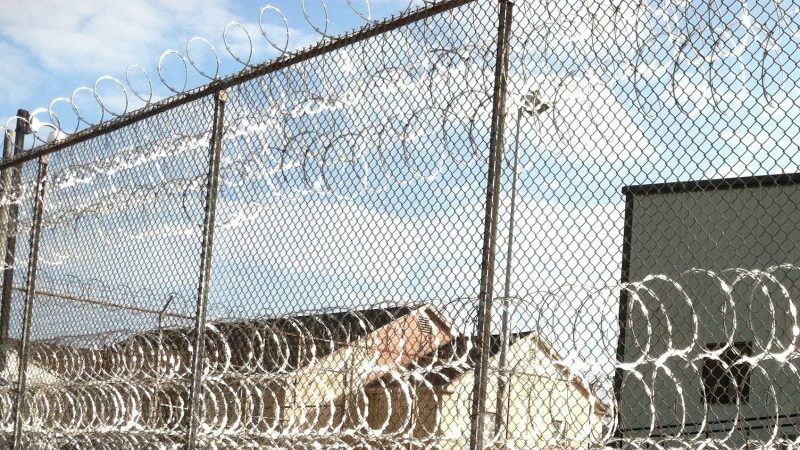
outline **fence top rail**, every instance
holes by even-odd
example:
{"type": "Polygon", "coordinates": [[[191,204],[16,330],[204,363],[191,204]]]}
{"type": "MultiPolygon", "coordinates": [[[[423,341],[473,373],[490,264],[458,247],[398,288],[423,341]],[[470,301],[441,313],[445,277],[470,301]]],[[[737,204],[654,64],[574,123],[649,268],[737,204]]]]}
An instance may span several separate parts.
{"type": "Polygon", "coordinates": [[[471,3],[477,0],[440,0],[407,13],[363,26],[352,31],[330,40],[323,40],[305,49],[258,64],[191,90],[161,100],[125,114],[119,117],[82,130],[59,141],[38,146],[26,152],[22,152],[11,158],[0,160],[0,170],[4,170],[61,150],[91,139],[136,123],[156,115],[245,82],[286,68],[365,40],[390,32],[402,27],[437,15],[452,9],[471,3]]]}

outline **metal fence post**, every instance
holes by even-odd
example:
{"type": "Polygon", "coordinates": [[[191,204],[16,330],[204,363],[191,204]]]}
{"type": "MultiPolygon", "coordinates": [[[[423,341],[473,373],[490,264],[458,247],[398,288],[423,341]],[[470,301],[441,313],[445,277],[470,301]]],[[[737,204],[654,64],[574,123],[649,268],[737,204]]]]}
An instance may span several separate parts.
{"type": "Polygon", "coordinates": [[[497,42],[492,115],[487,181],[480,288],[478,299],[477,336],[476,347],[478,351],[472,397],[469,449],[474,450],[483,449],[487,386],[490,352],[493,287],[499,203],[500,184],[503,162],[507,85],[508,60],[513,3],[509,0],[499,0],[499,18],[497,42]]]}
{"type": "MultiPolygon", "coordinates": [[[[5,228],[5,245],[2,296],[0,303],[0,340],[6,343],[9,333],[15,258],[18,211],[19,206],[15,203],[11,203],[8,207],[3,224],[5,228]]],[[[30,132],[30,113],[22,108],[17,113],[15,133],[13,146],[9,149],[10,153],[7,157],[13,157],[23,152],[25,136],[30,132]]],[[[14,200],[19,193],[21,180],[19,164],[9,168],[3,176],[4,186],[4,191],[8,190],[7,198],[14,200]]],[[[6,160],[6,148],[4,148],[4,160],[6,160]]],[[[6,144],[10,146],[10,138],[6,144]]]]}
{"type": "MultiPolygon", "coordinates": [[[[12,168],[3,169],[0,178],[2,182],[3,203],[0,207],[0,243],[7,244],[7,238],[11,235],[9,224],[9,205],[5,205],[6,199],[10,198],[13,192],[11,185],[11,175],[12,168]]],[[[6,290],[3,288],[0,300],[0,344],[6,343],[9,335],[10,313],[10,296],[6,297],[6,290]]],[[[14,131],[9,130],[5,130],[3,144],[3,160],[7,160],[14,156],[14,142],[15,136],[14,131]]],[[[1,253],[5,263],[5,244],[1,253]]]]}
{"type": "Polygon", "coordinates": [[[26,375],[29,351],[34,298],[36,286],[36,279],[41,228],[42,221],[47,170],[49,161],[49,155],[39,158],[34,205],[34,212],[30,235],[30,248],[26,281],[25,303],[23,315],[23,324],[21,344],[18,356],[18,379],[15,402],[13,402],[12,415],[14,422],[14,430],[13,449],[21,449],[22,427],[22,406],[26,384],[26,375]]]}
{"type": "Polygon", "coordinates": [[[200,275],[196,308],[194,341],[193,346],[194,350],[191,368],[192,381],[189,393],[189,427],[187,437],[187,448],[191,450],[195,449],[197,432],[199,424],[199,415],[201,407],[199,403],[202,366],[204,356],[204,340],[208,299],[209,293],[216,206],[224,120],[224,109],[228,96],[226,90],[220,90],[215,97],[214,119],[210,146],[203,234],[201,253],[200,275]]]}

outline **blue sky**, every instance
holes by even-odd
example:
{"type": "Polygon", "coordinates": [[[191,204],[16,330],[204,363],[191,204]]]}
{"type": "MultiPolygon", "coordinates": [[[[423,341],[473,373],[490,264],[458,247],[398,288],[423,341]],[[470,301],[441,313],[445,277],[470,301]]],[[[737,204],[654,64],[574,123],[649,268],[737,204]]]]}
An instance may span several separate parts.
{"type": "MultiPolygon", "coordinates": [[[[797,11],[787,18],[778,35],[771,33],[773,10],[740,8],[702,24],[689,24],[699,15],[667,3],[645,7],[633,0],[617,13],[606,2],[560,3],[550,11],[540,7],[548,1],[527,0],[517,5],[508,110],[516,110],[521,94],[537,89],[553,106],[545,115],[522,122],[522,161],[513,290],[535,309],[538,302],[559,311],[520,311],[522,326],[538,316],[556,331],[570,330],[572,318],[586,316],[614,318],[614,312],[584,314],[590,290],[619,281],[623,205],[620,187],[631,184],[797,171],[800,72],[797,68],[797,11]],[[703,25],[715,34],[697,34],[690,51],[680,51],[690,29],[703,25]],[[647,42],[641,51],[634,47],[633,36],[647,42]],[[536,27],[545,15],[548,27],[536,27]]],[[[477,154],[487,149],[489,102],[478,105],[484,95],[464,95],[451,87],[469,85],[488,93],[492,86],[482,50],[495,25],[477,16],[486,29],[452,20],[447,45],[473,51],[462,62],[432,70],[430,63],[442,44],[432,33],[409,40],[387,38],[388,48],[378,57],[369,45],[330,54],[306,70],[322,69],[318,89],[335,99],[350,91],[364,95],[325,114],[299,111],[275,126],[266,120],[272,109],[303,105],[308,93],[287,77],[288,101],[251,111],[244,100],[225,114],[243,135],[226,137],[228,166],[254,169],[235,194],[221,194],[211,313],[219,318],[330,304],[368,304],[442,299],[453,303],[449,309],[469,313],[477,281],[484,186],[480,158],[465,162],[436,150],[448,148],[444,133],[431,133],[442,121],[443,106],[454,121],[446,136],[461,143],[477,137],[477,154]],[[325,190],[317,167],[300,157],[280,173],[300,186],[306,168],[314,179],[314,190],[282,185],[269,141],[282,149],[305,145],[320,152],[325,136],[303,141],[309,130],[323,130],[326,136],[344,135],[359,129],[353,147],[378,180],[362,177],[364,169],[343,158],[337,167],[359,187],[376,188],[351,200],[325,190]],[[412,73],[377,88],[368,73],[347,73],[346,61],[405,64],[412,73]],[[370,135],[376,123],[392,123],[397,133],[370,135]],[[397,168],[405,179],[387,191],[383,184],[397,168]],[[422,172],[436,177],[412,176],[409,162],[427,164],[422,172]],[[399,46],[398,41],[429,52],[422,57],[399,46]],[[274,193],[266,185],[267,178],[279,185],[274,193]],[[288,129],[295,141],[280,141],[288,129]]],[[[141,64],[155,77],[154,65],[165,49],[183,50],[192,35],[205,36],[223,53],[222,30],[233,19],[251,29],[259,61],[276,55],[257,29],[259,5],[220,0],[174,1],[166,13],[155,0],[135,0],[111,8],[99,0],[89,0],[78,6],[38,2],[60,20],[43,28],[40,16],[12,12],[0,18],[0,52],[19,61],[23,74],[0,72],[0,114],[10,114],[20,106],[36,109],[106,74],[122,77],[128,64],[141,64]]],[[[173,275],[187,241],[200,242],[177,226],[147,246],[138,227],[116,228],[97,214],[74,226],[89,244],[99,241],[93,230],[103,231],[103,252],[86,259],[74,235],[58,230],[44,237],[42,259],[53,268],[89,275],[114,266],[112,276],[161,289],[151,300],[160,303],[171,286],[163,286],[164,272],[180,282],[188,300],[181,311],[192,311],[196,260],[186,260],[187,274],[173,275]],[[157,263],[138,264],[159,253],[157,263]]],[[[151,164],[133,165],[94,180],[47,193],[69,207],[103,193],[114,203],[120,183],[141,181],[161,163],[155,158],[151,164]]],[[[320,39],[303,17],[298,0],[274,3],[286,13],[295,48],[320,39]]],[[[332,35],[364,24],[343,0],[329,2],[332,35]]],[[[372,0],[376,17],[404,8],[408,0],[372,0]]],[[[612,288],[594,302],[603,307],[615,304],[612,288]]],[[[52,313],[53,330],[64,330],[62,315],[52,313]]],[[[228,56],[222,72],[229,73],[241,67],[228,56]]],[[[506,170],[503,218],[509,205],[506,170]]],[[[188,153],[172,161],[202,161],[188,153]]],[[[508,120],[509,133],[518,126],[513,113],[508,120]]],[[[141,151],[125,141],[119,150],[141,151]]],[[[144,150],[157,154],[157,139],[144,150]]],[[[499,228],[501,249],[507,228],[499,228]]],[[[85,170],[70,175],[90,179],[85,170]]],[[[172,219],[186,228],[183,216],[172,219]]],[[[170,95],[163,87],[155,95],[170,95]]]]}
{"type": "MultiPolygon", "coordinates": [[[[157,62],[164,51],[172,49],[185,53],[187,41],[195,36],[203,37],[214,45],[222,62],[222,75],[242,68],[226,52],[222,37],[226,25],[233,21],[243,24],[251,35],[254,49],[253,62],[260,62],[278,54],[262,36],[258,23],[261,7],[272,5],[281,10],[286,17],[290,30],[290,48],[304,47],[319,40],[320,36],[305,20],[301,0],[273,0],[263,2],[242,0],[131,0],[120,2],[105,0],[81,0],[77,2],[66,2],[55,0],[33,0],[20,7],[10,0],[0,0],[3,13],[0,17],[0,52],[4,59],[0,76],[0,123],[4,124],[20,108],[32,110],[48,106],[54,98],[70,96],[80,86],[93,86],[99,77],[109,75],[124,80],[126,69],[132,64],[145,68],[155,79],[157,62]]],[[[366,23],[353,10],[366,14],[367,10],[365,0],[351,0],[352,9],[347,0],[327,0],[328,34],[339,34],[366,23]]],[[[370,9],[374,18],[384,17],[407,8],[410,0],[372,0],[370,9]]],[[[283,43],[285,32],[280,17],[269,11],[264,16],[263,24],[269,36],[279,43],[283,43]]],[[[229,41],[242,60],[248,56],[246,35],[236,26],[229,29],[229,41]]],[[[324,27],[325,19],[323,4],[320,0],[305,0],[306,12],[318,29],[324,27]]],[[[115,107],[120,108],[118,91],[112,82],[101,82],[101,92],[116,100],[115,107]]],[[[199,61],[212,61],[203,43],[196,40],[191,50],[199,61]]],[[[168,59],[165,64],[167,72],[176,67],[177,59],[168,59]]],[[[156,90],[156,96],[169,96],[168,89],[156,90]]],[[[190,85],[202,84],[203,79],[190,79],[190,85]]],[[[133,71],[134,81],[141,72],[133,71]]],[[[213,65],[203,66],[211,72],[213,65]]]]}

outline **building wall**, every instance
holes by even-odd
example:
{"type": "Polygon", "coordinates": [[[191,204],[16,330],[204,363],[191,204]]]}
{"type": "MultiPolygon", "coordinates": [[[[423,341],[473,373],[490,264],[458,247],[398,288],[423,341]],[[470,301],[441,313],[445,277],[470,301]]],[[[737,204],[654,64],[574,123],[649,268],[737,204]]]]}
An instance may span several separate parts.
{"type": "MultiPolygon", "coordinates": [[[[510,347],[507,360],[512,371],[508,384],[508,401],[505,413],[507,426],[499,441],[511,448],[544,448],[550,445],[560,444],[562,448],[584,448],[599,439],[604,419],[592,405],[593,401],[589,400],[576,386],[572,379],[560,371],[532,336],[517,342],[510,347]],[[559,421],[563,426],[557,426],[555,421],[559,421]]],[[[427,437],[438,442],[441,449],[461,449],[467,447],[471,420],[470,416],[474,371],[469,370],[456,378],[451,382],[432,391],[428,389],[419,396],[421,405],[418,410],[435,410],[436,414],[428,414],[417,425],[414,436],[427,437]]],[[[497,360],[496,356],[490,362],[491,373],[487,390],[487,415],[485,419],[487,435],[494,435],[498,383],[497,360]]],[[[402,422],[408,416],[404,413],[393,411],[395,422],[402,422]]],[[[382,419],[386,414],[376,412],[382,419]]]]}
{"type": "MultiPolygon", "coordinates": [[[[751,431],[734,433],[740,441],[746,433],[753,439],[771,432],[769,420],[759,418],[781,415],[791,416],[799,414],[800,377],[787,365],[774,360],[762,362],[751,371],[749,401],[742,405],[705,404],[702,392],[702,360],[697,356],[707,352],[708,345],[732,342],[751,342],[755,353],[769,352],[777,354],[791,348],[797,341],[795,322],[790,313],[794,299],[800,298],[800,271],[793,269],[775,270],[772,279],[759,281],[725,269],[736,268],[764,270],[785,263],[800,263],[800,208],[791,205],[800,205],[800,187],[786,186],[669,194],[637,195],[633,199],[630,264],[630,280],[637,281],[654,274],[663,274],[678,283],[683,291],[664,281],[654,280],[647,283],[648,291],[630,297],[627,317],[624,361],[631,362],[643,357],[651,360],[668,355],[659,369],[653,362],[637,366],[641,379],[628,370],[620,395],[621,425],[629,436],[650,434],[649,427],[655,426],[654,435],[675,433],[683,423],[689,424],[688,433],[699,428],[696,424],[719,421],[721,429],[729,430],[738,414],[751,431]],[[715,278],[699,271],[687,272],[695,267],[721,274],[715,278]],[[683,358],[677,355],[679,349],[689,351],[683,358]],[[683,401],[677,387],[682,389],[683,401]]],[[[792,423],[796,419],[786,418],[779,423],[792,423]]]]}
{"type": "MultiPolygon", "coordinates": [[[[361,426],[366,416],[362,411],[369,383],[410,364],[413,360],[448,342],[451,337],[449,329],[432,307],[423,306],[352,342],[326,342],[326,338],[300,332],[280,335],[280,330],[263,329],[264,335],[275,339],[253,339],[266,345],[262,361],[253,361],[247,346],[236,343],[247,342],[247,333],[259,333],[258,324],[247,326],[232,324],[209,325],[206,343],[206,362],[200,399],[204,403],[201,427],[215,433],[262,433],[269,436],[305,434],[313,440],[332,430],[353,429],[361,426]]],[[[64,413],[41,407],[33,411],[33,418],[53,428],[75,428],[74,422],[101,427],[119,420],[121,408],[125,422],[135,429],[185,429],[188,423],[190,344],[185,330],[165,330],[161,338],[155,333],[143,334],[101,350],[54,349],[76,353],[69,360],[77,367],[64,367],[58,359],[43,361],[58,370],[48,370],[35,359],[28,367],[30,397],[39,401],[34,405],[65,404],[64,413]],[[83,408],[81,401],[114,404],[103,408],[83,408]],[[69,402],[73,397],[78,399],[76,406],[69,402]]],[[[16,379],[16,358],[10,352],[7,376],[16,379]]],[[[27,405],[23,414],[30,415],[27,405]]]]}
{"type": "MultiPolygon", "coordinates": [[[[366,416],[363,411],[370,396],[367,385],[407,366],[417,358],[433,351],[436,347],[446,344],[451,338],[450,333],[437,318],[437,313],[426,306],[397,319],[393,322],[301,369],[287,374],[286,383],[290,390],[285,396],[284,413],[287,421],[300,429],[312,430],[337,429],[344,427],[356,427],[366,416]]],[[[373,423],[378,423],[379,419],[375,416],[369,420],[373,423]]],[[[370,408],[371,414],[375,415],[379,409],[370,408]]]]}

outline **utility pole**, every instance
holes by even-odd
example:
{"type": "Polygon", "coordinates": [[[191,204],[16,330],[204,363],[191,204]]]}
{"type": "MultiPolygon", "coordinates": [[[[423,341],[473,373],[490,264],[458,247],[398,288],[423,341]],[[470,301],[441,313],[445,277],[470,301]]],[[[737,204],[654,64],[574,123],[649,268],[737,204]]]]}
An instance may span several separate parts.
{"type": "Polygon", "coordinates": [[[507,368],[508,350],[511,338],[511,299],[513,263],[513,253],[516,211],[516,200],[518,191],[520,132],[521,123],[525,115],[535,117],[545,112],[551,108],[551,104],[544,102],[538,91],[531,91],[522,97],[522,102],[517,111],[512,173],[512,180],[506,256],[506,260],[501,328],[500,352],[498,358],[498,384],[496,401],[495,432],[505,437],[507,433],[505,420],[507,405],[507,395],[509,376],[507,368]]]}

